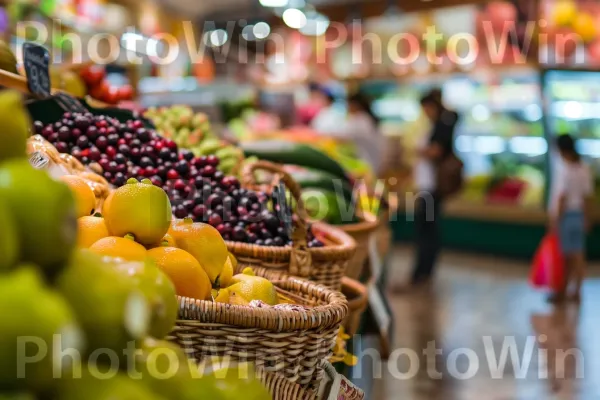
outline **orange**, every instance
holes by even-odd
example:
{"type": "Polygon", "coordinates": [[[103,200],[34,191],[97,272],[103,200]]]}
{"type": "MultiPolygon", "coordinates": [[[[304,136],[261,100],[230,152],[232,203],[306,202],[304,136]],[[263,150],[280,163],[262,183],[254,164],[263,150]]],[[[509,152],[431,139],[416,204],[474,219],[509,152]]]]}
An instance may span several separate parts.
{"type": "Polygon", "coordinates": [[[147,178],[139,182],[133,178],[128,180],[127,184],[112,192],[107,199],[103,208],[103,214],[110,234],[114,236],[124,236],[128,234],[133,235],[136,241],[144,245],[152,245],[158,243],[168,231],[171,220],[171,206],[166,193],[160,188],[153,185],[147,178]]]}
{"type": "Polygon", "coordinates": [[[65,175],[59,178],[69,186],[75,197],[77,208],[77,217],[89,216],[93,213],[96,205],[96,199],[93,191],[83,178],[73,175],[65,175]]]}
{"type": "Polygon", "coordinates": [[[175,286],[177,295],[203,300],[209,298],[211,291],[211,285],[208,276],[196,259],[189,253],[183,250],[173,247],[158,247],[148,251],[148,256],[154,260],[158,266],[171,280],[175,286]]]}
{"type": "Polygon", "coordinates": [[[110,236],[99,240],[90,246],[89,250],[100,255],[121,258],[127,261],[144,261],[147,257],[147,251],[143,246],[133,240],[133,238],[118,237],[110,236]]]}
{"type": "Polygon", "coordinates": [[[78,229],[77,246],[81,248],[88,248],[100,239],[110,236],[103,218],[95,216],[85,216],[79,218],[77,222],[78,224],[78,229]]]}
{"type": "Polygon", "coordinates": [[[173,221],[171,228],[171,234],[174,238],[178,247],[190,253],[198,261],[209,277],[211,284],[215,283],[217,279],[221,274],[228,257],[228,252],[227,247],[223,239],[217,230],[208,224],[200,223],[195,223],[189,218],[184,218],[186,219],[173,221]]]}

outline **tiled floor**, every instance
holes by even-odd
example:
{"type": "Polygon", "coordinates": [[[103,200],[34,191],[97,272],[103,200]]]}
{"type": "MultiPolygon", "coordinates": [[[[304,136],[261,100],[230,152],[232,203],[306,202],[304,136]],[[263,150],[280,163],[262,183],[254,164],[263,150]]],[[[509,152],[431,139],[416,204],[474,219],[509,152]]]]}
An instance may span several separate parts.
{"type": "MultiPolygon", "coordinates": [[[[383,364],[381,379],[376,379],[371,400],[511,400],[576,399],[587,400],[600,399],[600,278],[599,266],[590,267],[591,278],[586,281],[583,305],[554,308],[545,303],[544,295],[531,289],[527,283],[528,263],[485,257],[446,253],[440,263],[435,286],[429,292],[391,297],[391,304],[396,318],[395,353],[388,362],[383,364]],[[502,346],[508,351],[511,347],[524,364],[518,365],[517,358],[509,356],[504,370],[490,365],[502,360],[502,346]]],[[[401,282],[408,272],[412,255],[406,248],[393,250],[391,282],[401,282]]]]}

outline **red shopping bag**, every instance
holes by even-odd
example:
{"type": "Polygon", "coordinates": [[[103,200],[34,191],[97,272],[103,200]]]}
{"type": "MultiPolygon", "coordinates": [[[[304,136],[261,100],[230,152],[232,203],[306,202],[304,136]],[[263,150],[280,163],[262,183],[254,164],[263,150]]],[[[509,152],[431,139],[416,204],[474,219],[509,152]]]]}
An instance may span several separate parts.
{"type": "Polygon", "coordinates": [[[560,248],[559,240],[557,235],[553,233],[548,233],[542,240],[534,256],[530,277],[530,281],[533,286],[537,288],[545,288],[557,291],[563,287],[565,277],[563,257],[560,248]]]}

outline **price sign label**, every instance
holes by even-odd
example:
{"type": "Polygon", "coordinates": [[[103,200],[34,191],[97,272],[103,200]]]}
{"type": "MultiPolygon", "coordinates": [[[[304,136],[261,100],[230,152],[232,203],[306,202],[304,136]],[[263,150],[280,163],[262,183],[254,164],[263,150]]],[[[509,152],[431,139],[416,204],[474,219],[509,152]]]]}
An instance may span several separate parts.
{"type": "Polygon", "coordinates": [[[29,91],[35,95],[42,98],[49,97],[51,93],[51,84],[49,70],[50,57],[48,50],[43,47],[33,43],[26,42],[23,46],[23,61],[28,84],[29,91]]]}
{"type": "Polygon", "coordinates": [[[32,166],[37,169],[41,169],[45,168],[48,164],[49,162],[49,158],[45,155],[38,151],[34,152],[30,155],[29,161],[32,166]]]}
{"type": "Polygon", "coordinates": [[[55,96],[58,102],[65,111],[83,113],[87,112],[87,109],[77,99],[72,96],[68,94],[63,92],[59,92],[55,96]]]}

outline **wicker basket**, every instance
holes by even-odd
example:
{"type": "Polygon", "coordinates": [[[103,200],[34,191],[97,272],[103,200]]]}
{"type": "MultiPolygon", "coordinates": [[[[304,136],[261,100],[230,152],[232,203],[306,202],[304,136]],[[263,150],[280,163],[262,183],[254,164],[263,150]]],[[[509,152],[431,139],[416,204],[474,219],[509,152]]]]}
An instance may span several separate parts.
{"type": "Polygon", "coordinates": [[[296,383],[290,381],[281,375],[278,374],[265,372],[258,369],[257,374],[258,377],[271,394],[273,400],[315,400],[317,396],[315,391],[305,389],[296,383]]]}
{"type": "Polygon", "coordinates": [[[311,308],[302,311],[267,308],[256,308],[226,304],[188,298],[179,298],[179,318],[170,338],[184,348],[187,353],[200,361],[207,356],[229,356],[234,360],[254,362],[257,367],[271,373],[277,373],[308,390],[316,390],[323,376],[322,366],[331,355],[340,326],[348,311],[347,301],[342,294],[308,281],[291,277],[283,277],[274,283],[279,292],[311,308]]]}
{"type": "Polygon", "coordinates": [[[361,217],[361,221],[357,223],[340,226],[341,229],[355,240],[356,244],[356,251],[349,263],[346,272],[346,276],[355,280],[359,279],[364,267],[366,261],[369,255],[369,240],[370,236],[378,227],[378,220],[376,216],[368,212],[364,212],[361,217]]]}
{"type": "MultiPolygon", "coordinates": [[[[325,242],[325,246],[320,248],[308,248],[306,240],[308,227],[306,215],[300,195],[301,190],[297,183],[286,173],[276,165],[265,161],[245,165],[242,172],[242,181],[245,187],[265,191],[269,191],[276,182],[260,185],[255,182],[254,171],[262,170],[272,173],[276,180],[282,180],[296,200],[298,217],[296,226],[292,236],[293,246],[281,247],[260,246],[237,242],[227,242],[228,249],[235,256],[239,263],[254,268],[275,270],[279,275],[290,275],[305,278],[338,291],[341,289],[341,280],[345,273],[349,261],[352,257],[356,248],[356,243],[351,237],[339,229],[323,223],[316,223],[312,224],[313,233],[325,242]]],[[[270,279],[276,279],[278,274],[269,274],[270,279]]]]}
{"type": "Polygon", "coordinates": [[[343,323],[345,331],[349,336],[353,336],[359,330],[362,315],[367,307],[368,301],[368,290],[366,286],[355,280],[345,277],[342,281],[342,292],[347,299],[349,311],[347,316],[343,323]]]}

